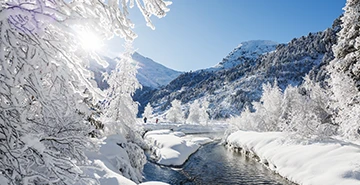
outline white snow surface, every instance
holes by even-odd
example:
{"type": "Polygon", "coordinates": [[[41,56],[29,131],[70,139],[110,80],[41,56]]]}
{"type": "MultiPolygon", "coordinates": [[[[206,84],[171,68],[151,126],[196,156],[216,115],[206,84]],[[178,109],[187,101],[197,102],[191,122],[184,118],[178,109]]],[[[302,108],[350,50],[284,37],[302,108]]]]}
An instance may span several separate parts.
{"type": "Polygon", "coordinates": [[[145,141],[151,146],[151,150],[152,152],[150,157],[157,163],[162,165],[169,166],[179,166],[183,165],[188,158],[192,154],[198,150],[202,144],[205,144],[212,141],[211,139],[204,137],[191,137],[193,138],[186,137],[182,137],[186,134],[178,131],[176,132],[166,129],[162,130],[156,130],[147,132],[144,137],[145,141]]]}
{"type": "Polygon", "coordinates": [[[190,141],[197,144],[202,145],[207,144],[213,141],[213,140],[207,137],[193,137],[195,138],[190,138],[190,141]]]}
{"type": "Polygon", "coordinates": [[[257,156],[262,163],[267,164],[270,169],[278,173],[282,176],[298,184],[307,185],[337,185],[341,184],[352,185],[360,185],[360,145],[353,143],[345,142],[334,139],[315,141],[302,141],[299,139],[290,139],[288,134],[277,132],[269,132],[263,133],[246,131],[238,131],[227,137],[227,146],[237,151],[246,152],[253,156],[257,156]]]}
{"type": "MultiPolygon", "coordinates": [[[[130,167],[130,160],[128,154],[124,149],[118,145],[122,143],[127,143],[126,139],[121,135],[112,135],[94,142],[99,142],[100,146],[99,150],[90,151],[86,151],[86,154],[91,165],[90,167],[84,167],[83,169],[84,173],[90,177],[98,180],[101,185],[135,185],[138,184],[125,177],[122,175],[130,176],[134,174],[134,169],[130,167]],[[123,174],[118,170],[120,165],[123,170],[123,174]]],[[[144,185],[156,185],[154,184],[162,185],[166,185],[167,183],[152,181],[153,182],[141,183],[139,184],[144,185]]]]}
{"type": "Polygon", "coordinates": [[[119,143],[127,143],[126,139],[120,135],[113,135],[106,138],[100,139],[98,140],[100,147],[98,151],[86,151],[86,154],[92,165],[97,168],[87,168],[83,169],[85,173],[89,176],[98,180],[100,184],[115,185],[119,184],[132,185],[137,184],[130,180],[119,173],[119,169],[116,168],[117,163],[116,159],[123,159],[122,161],[126,163],[130,166],[130,161],[125,151],[121,147],[116,144],[119,143]]]}

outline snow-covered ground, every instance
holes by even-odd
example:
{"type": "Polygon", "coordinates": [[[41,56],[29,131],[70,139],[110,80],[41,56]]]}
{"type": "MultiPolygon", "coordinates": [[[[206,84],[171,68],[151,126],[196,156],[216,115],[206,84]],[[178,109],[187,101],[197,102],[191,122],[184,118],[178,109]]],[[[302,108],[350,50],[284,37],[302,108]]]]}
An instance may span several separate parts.
{"type": "MultiPolygon", "coordinates": [[[[86,175],[97,180],[101,185],[136,185],[137,183],[128,178],[135,179],[137,182],[140,174],[140,179],[142,176],[142,168],[138,166],[138,169],[132,165],[130,161],[133,160],[129,154],[129,148],[134,149],[133,148],[122,135],[113,135],[100,139],[93,139],[99,142],[99,150],[88,151],[86,152],[89,162],[91,162],[91,167],[85,167],[82,169],[86,175]]],[[[165,185],[168,183],[156,182],[147,182],[145,183],[139,183],[142,185],[152,185],[156,184],[161,185],[165,185]]],[[[133,154],[137,152],[133,150],[130,150],[133,154]]],[[[145,158],[141,160],[146,160],[145,158]]]]}
{"type": "Polygon", "coordinates": [[[282,176],[296,183],[304,185],[321,185],[325,184],[330,185],[360,185],[360,145],[353,143],[341,141],[334,139],[311,141],[307,141],[290,137],[288,134],[277,132],[268,132],[264,133],[254,132],[237,131],[229,136],[226,140],[228,147],[237,151],[243,152],[259,159],[260,162],[266,165],[272,170],[278,173],[282,176]]]}
{"type": "Polygon", "coordinates": [[[159,164],[169,166],[180,166],[185,163],[189,156],[198,150],[202,144],[208,143],[212,141],[210,138],[204,137],[184,137],[186,133],[171,130],[167,129],[162,130],[156,130],[147,132],[144,137],[145,141],[151,146],[151,153],[150,158],[159,164]]]}

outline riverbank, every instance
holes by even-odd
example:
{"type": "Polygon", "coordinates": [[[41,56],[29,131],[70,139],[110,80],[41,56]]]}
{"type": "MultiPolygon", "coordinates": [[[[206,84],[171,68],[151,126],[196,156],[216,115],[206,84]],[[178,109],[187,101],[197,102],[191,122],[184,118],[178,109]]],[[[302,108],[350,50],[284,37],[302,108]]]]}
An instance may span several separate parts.
{"type": "Polygon", "coordinates": [[[187,161],[189,157],[198,150],[201,146],[205,144],[213,141],[212,139],[205,137],[194,137],[190,138],[188,137],[184,137],[185,133],[177,131],[174,132],[173,130],[164,129],[162,130],[148,131],[144,136],[144,139],[150,147],[150,153],[151,153],[150,157],[152,161],[158,164],[167,166],[176,167],[180,167],[187,161]]]}
{"type": "Polygon", "coordinates": [[[320,140],[309,140],[305,141],[302,139],[289,137],[287,133],[273,132],[268,132],[264,133],[254,132],[237,131],[226,138],[226,144],[228,148],[236,152],[241,152],[256,159],[273,171],[295,183],[306,185],[320,185],[324,184],[331,185],[345,184],[350,185],[360,185],[360,146],[354,143],[346,142],[334,139],[320,140]]]}
{"type": "Polygon", "coordinates": [[[280,176],[281,175],[276,174],[261,164],[246,156],[241,154],[228,151],[220,141],[215,141],[204,145],[198,149],[195,153],[191,155],[181,168],[176,168],[164,166],[149,162],[144,167],[144,181],[162,181],[171,184],[201,185],[216,184],[239,184],[256,185],[260,184],[275,185],[295,185],[280,176]]]}

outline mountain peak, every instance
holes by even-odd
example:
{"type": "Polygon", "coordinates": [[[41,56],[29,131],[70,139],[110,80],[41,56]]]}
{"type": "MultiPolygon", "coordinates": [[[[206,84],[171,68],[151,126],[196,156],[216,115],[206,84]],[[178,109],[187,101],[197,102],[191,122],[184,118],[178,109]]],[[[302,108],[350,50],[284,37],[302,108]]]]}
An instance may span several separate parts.
{"type": "Polygon", "coordinates": [[[218,69],[228,69],[233,67],[247,60],[254,60],[260,56],[261,55],[275,50],[278,43],[273,41],[267,40],[249,40],[251,41],[242,42],[231,52],[217,65],[213,68],[218,69]]]}
{"type": "Polygon", "coordinates": [[[183,72],[176,71],[172,69],[168,68],[163,65],[156,62],[149,58],[144,56],[137,52],[134,52],[132,56],[133,60],[137,62],[139,67],[137,75],[137,77],[140,83],[144,86],[150,87],[153,88],[158,88],[162,86],[166,85],[171,81],[180,75],[183,72]]]}

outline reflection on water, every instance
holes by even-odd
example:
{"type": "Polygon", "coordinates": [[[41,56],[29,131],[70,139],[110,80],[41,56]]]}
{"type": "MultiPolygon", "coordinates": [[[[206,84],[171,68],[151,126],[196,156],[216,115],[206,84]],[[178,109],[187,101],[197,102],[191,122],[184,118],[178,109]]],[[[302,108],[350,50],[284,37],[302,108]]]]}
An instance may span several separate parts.
{"type": "Polygon", "coordinates": [[[230,152],[223,146],[216,143],[212,143],[204,146],[197,152],[189,158],[189,159],[185,164],[182,169],[177,169],[165,167],[162,167],[152,163],[147,163],[144,168],[144,181],[151,181],[155,180],[169,183],[174,185],[179,184],[237,184],[256,185],[260,184],[283,185],[292,185],[292,183],[284,179],[257,162],[241,154],[230,152]]]}

